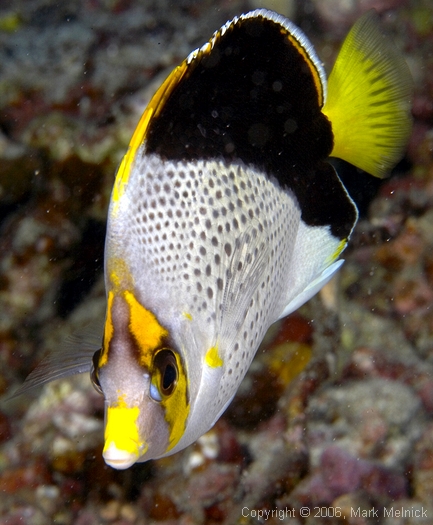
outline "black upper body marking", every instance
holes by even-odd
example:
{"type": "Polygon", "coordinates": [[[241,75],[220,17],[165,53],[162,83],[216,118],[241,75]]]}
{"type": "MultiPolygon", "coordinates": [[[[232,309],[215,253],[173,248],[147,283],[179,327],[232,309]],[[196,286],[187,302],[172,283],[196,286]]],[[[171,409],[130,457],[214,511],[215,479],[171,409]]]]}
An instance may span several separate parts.
{"type": "Polygon", "coordinates": [[[301,206],[302,218],[309,225],[329,225],[333,234],[342,239],[348,236],[356,219],[356,210],[334,169],[324,161],[332,151],[333,139],[331,124],[321,111],[317,89],[310,65],[288,37],[286,28],[263,16],[253,18],[240,19],[217,38],[214,46],[191,61],[181,81],[173,90],[157,116],[151,120],[146,138],[146,153],[155,153],[166,159],[186,161],[190,160],[222,158],[229,162],[239,160],[274,176],[282,186],[290,188],[295,194],[301,206]]]}

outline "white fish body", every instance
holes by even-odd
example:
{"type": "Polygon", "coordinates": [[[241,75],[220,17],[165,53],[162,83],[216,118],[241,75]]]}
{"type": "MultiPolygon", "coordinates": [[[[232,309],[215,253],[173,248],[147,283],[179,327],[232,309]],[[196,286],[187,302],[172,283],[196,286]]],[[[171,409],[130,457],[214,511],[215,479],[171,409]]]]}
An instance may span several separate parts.
{"type": "MultiPolygon", "coordinates": [[[[125,310],[125,326],[113,321],[114,335],[119,329],[119,368],[105,383],[105,369],[109,371],[115,351],[110,349],[107,365],[100,368],[100,382],[104,393],[109,390],[113,375],[117,378],[113,399],[108,398],[109,405],[117,405],[119,390],[129,405],[129,390],[141,392],[149,410],[165,421],[161,404],[149,398],[150,378],[145,379],[141,388],[132,385],[130,375],[124,373],[124,358],[129,352],[140,383],[144,372],[134,362],[135,349],[124,342],[131,338],[127,301],[122,297],[125,292],[131,293],[135,301],[155,317],[152,322],[159,324],[168,334],[157,344],[172,349],[179,357],[179,374],[188,385],[187,400],[183,399],[181,412],[189,414],[186,428],[169,452],[176,452],[194,441],[212,426],[231,401],[269,326],[307,300],[330,278],[341,262],[334,262],[341,248],[341,240],[332,236],[328,227],[310,227],[301,220],[301,210],[292,192],[283,190],[278,183],[260,172],[244,165],[212,160],[186,164],[161,161],[157,156],[150,157],[137,155],[127,186],[119,201],[112,205],[106,243],[107,289],[125,310]]],[[[170,444],[161,440],[162,448],[156,455],[165,455],[170,444]]],[[[146,409],[143,426],[150,418],[146,409]]],[[[148,327],[143,323],[139,330],[147,331],[148,327]]],[[[152,439],[146,435],[143,441],[147,443],[152,439]]],[[[111,320],[117,315],[112,309],[111,320]]]]}

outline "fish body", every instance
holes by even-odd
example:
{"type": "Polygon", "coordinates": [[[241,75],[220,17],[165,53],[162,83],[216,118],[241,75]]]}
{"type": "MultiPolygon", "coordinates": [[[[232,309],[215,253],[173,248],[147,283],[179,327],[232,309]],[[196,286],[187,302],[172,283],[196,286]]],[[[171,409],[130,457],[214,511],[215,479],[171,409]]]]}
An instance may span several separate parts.
{"type": "MultiPolygon", "coordinates": [[[[304,302],[328,280],[341,263],[334,262],[344,240],[330,232],[328,226],[310,226],[303,222],[301,209],[293,192],[283,187],[274,179],[240,161],[211,160],[183,162],[163,161],[156,155],[138,155],[132,176],[137,178],[137,184],[128,184],[117,207],[114,203],[107,234],[106,265],[109,312],[103,352],[99,361],[99,382],[109,404],[108,413],[119,404],[119,391],[126,406],[147,406],[143,420],[144,444],[153,441],[146,431],[155,429],[148,421],[160,420],[165,431],[158,435],[157,456],[183,449],[212,426],[231,400],[269,326],[304,302]],[[162,395],[163,371],[155,368],[155,349],[172,353],[179,398],[162,395]],[[181,424],[171,430],[166,421],[170,409],[181,424]]],[[[110,461],[110,435],[108,431],[108,446],[103,452],[110,461]]],[[[352,224],[356,215],[351,204],[352,224]]],[[[113,427],[113,436],[119,431],[113,427]]]]}
{"type": "MultiPolygon", "coordinates": [[[[302,305],[329,280],[342,263],[339,259],[357,219],[357,209],[327,158],[334,151],[379,176],[395,161],[410,128],[407,113],[407,90],[400,80],[387,77],[373,51],[349,40],[357,64],[365,62],[367,88],[371,85],[373,109],[361,106],[365,127],[359,136],[357,122],[347,123],[344,107],[354,79],[336,79],[330,85],[333,91],[326,115],[327,87],[324,71],[307,37],[289,21],[271,11],[257,10],[234,19],[214,34],[210,41],[192,54],[169,76],[146,109],[117,175],[109,212],[105,257],[105,270],[108,305],[103,347],[98,357],[96,374],[106,401],[105,462],[117,468],[126,468],[135,462],[165,456],[183,449],[212,427],[234,396],[269,326],[302,305]],[[368,141],[375,115],[390,104],[390,96],[396,99],[387,119],[380,117],[379,146],[363,156],[358,140],[368,141]],[[345,133],[358,134],[345,150],[345,133]],[[372,79],[371,68],[378,68],[372,79]],[[337,131],[332,127],[335,114],[337,131]]],[[[373,48],[384,43],[372,13],[360,22],[376,32],[373,48]]],[[[392,55],[391,67],[403,70],[405,66],[392,55]]],[[[348,75],[338,63],[335,75],[348,75]]],[[[366,102],[356,93],[353,104],[366,102]]]]}
{"type": "Polygon", "coordinates": [[[169,76],[151,100],[138,125],[116,177],[109,210],[105,251],[107,309],[102,348],[94,354],[92,378],[105,397],[105,461],[114,468],[125,469],[134,463],[167,456],[185,448],[212,427],[232,400],[269,326],[306,302],[331,278],[343,263],[339,258],[357,221],[357,208],[327,158],[336,155],[377,176],[383,176],[400,157],[410,132],[410,76],[402,58],[380,29],[375,13],[369,12],[358,21],[346,39],[328,82],[322,66],[308,38],[290,20],[261,8],[228,21],[205,45],[190,54],[169,76]]]}

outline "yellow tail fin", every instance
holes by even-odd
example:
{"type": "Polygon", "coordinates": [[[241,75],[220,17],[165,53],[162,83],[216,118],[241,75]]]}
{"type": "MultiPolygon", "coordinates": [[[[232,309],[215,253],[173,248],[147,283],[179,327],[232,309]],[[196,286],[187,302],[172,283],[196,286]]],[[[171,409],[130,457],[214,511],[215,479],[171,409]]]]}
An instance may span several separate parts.
{"type": "Polygon", "coordinates": [[[357,21],[347,36],[344,42],[328,81],[328,95],[323,111],[332,123],[334,138],[334,147],[331,155],[343,159],[377,177],[384,177],[401,157],[411,131],[411,119],[410,115],[412,82],[409,70],[403,58],[389,37],[383,34],[376,11],[369,11],[357,21]]]}

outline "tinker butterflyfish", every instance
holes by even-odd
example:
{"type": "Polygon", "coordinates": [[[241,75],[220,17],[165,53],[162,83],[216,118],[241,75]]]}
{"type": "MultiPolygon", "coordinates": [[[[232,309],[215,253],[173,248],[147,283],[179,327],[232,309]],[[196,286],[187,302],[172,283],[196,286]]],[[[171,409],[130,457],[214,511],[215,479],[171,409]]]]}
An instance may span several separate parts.
{"type": "Polygon", "coordinates": [[[337,156],[377,177],[383,177],[401,157],[411,130],[410,108],[411,78],[406,64],[390,39],[384,35],[375,12],[368,12],[357,21],[344,42],[328,81],[321,63],[304,33],[287,19],[271,11],[259,9],[234,18],[217,31],[207,43],[190,54],[164,81],[144,112],[117,173],[109,210],[105,251],[106,317],[101,350],[78,349],[62,364],[60,356],[52,359],[31,375],[24,389],[58,377],[92,368],[92,380],[105,397],[105,461],[114,468],[124,469],[135,463],[166,456],[186,447],[211,428],[231,402],[269,326],[298,308],[320,290],[343,264],[341,256],[357,220],[357,208],[327,158],[337,156]]]}

